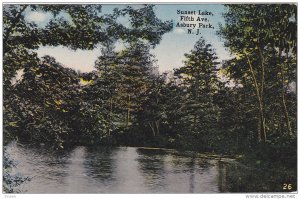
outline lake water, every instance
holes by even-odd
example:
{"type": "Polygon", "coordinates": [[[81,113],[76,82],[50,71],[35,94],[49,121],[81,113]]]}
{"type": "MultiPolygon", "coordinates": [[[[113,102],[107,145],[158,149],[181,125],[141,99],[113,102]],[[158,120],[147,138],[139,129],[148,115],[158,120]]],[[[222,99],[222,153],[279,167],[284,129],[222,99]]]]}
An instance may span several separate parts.
{"type": "MultiPolygon", "coordinates": [[[[214,193],[231,191],[232,187],[239,186],[238,182],[228,182],[228,174],[238,171],[236,167],[230,168],[224,163],[218,159],[214,159],[187,157],[166,152],[160,150],[137,148],[132,147],[102,148],[101,147],[92,149],[81,146],[79,146],[69,151],[59,152],[52,152],[42,147],[26,147],[12,143],[7,148],[8,153],[18,164],[13,172],[18,172],[25,176],[31,177],[31,181],[25,183],[18,188],[23,193],[214,193]]],[[[238,180],[242,177],[237,176],[238,180]]],[[[238,190],[232,189],[236,191],[244,191],[238,190]]]]}

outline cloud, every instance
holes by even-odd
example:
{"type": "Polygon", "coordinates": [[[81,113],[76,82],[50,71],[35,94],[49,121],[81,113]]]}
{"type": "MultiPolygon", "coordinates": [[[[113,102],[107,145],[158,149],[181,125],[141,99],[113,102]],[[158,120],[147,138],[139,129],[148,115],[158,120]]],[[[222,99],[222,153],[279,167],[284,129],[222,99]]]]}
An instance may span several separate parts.
{"type": "Polygon", "coordinates": [[[185,33],[185,30],[181,28],[175,28],[174,32],[178,34],[181,34],[185,33]]]}
{"type": "Polygon", "coordinates": [[[50,15],[49,17],[49,14],[41,12],[32,12],[25,18],[29,21],[32,21],[38,23],[40,22],[44,22],[49,19],[50,15]]]}

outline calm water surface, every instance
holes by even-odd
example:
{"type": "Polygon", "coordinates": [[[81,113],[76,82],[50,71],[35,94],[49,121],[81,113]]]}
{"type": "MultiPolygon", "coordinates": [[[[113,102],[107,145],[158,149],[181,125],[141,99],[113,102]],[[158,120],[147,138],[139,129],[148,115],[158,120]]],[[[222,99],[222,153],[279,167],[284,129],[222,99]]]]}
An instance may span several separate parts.
{"type": "MultiPolygon", "coordinates": [[[[7,151],[10,155],[18,164],[14,171],[30,177],[31,181],[24,184],[19,188],[22,193],[207,193],[228,192],[228,187],[232,186],[227,179],[227,173],[230,173],[224,163],[216,159],[210,159],[187,157],[176,155],[159,150],[153,150],[130,147],[120,147],[108,149],[102,148],[92,149],[80,146],[73,149],[62,153],[52,152],[44,148],[25,147],[13,143],[8,146],[7,151]]],[[[239,178],[233,180],[237,185],[239,178]]],[[[236,173],[234,169],[231,169],[232,173],[236,173]]],[[[251,183],[248,179],[246,183],[251,183]]]]}

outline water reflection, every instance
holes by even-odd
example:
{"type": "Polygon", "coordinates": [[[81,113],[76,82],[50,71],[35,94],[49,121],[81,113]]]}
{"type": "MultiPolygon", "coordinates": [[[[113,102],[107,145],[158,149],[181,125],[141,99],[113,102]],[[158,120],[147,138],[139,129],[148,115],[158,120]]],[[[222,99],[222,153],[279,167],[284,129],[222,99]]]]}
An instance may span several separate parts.
{"type": "Polygon", "coordinates": [[[144,183],[151,191],[152,192],[163,192],[165,187],[165,183],[164,181],[166,172],[164,166],[165,152],[161,150],[156,150],[140,148],[141,149],[137,149],[139,156],[137,160],[139,164],[139,169],[144,179],[144,183]]]}
{"type": "Polygon", "coordinates": [[[8,147],[8,153],[16,160],[20,163],[16,170],[24,175],[33,178],[30,182],[23,185],[20,191],[31,193],[169,193],[218,192],[217,173],[216,167],[211,165],[209,161],[193,157],[186,157],[169,154],[161,150],[151,150],[128,147],[110,148],[88,148],[80,146],[63,153],[52,153],[42,148],[27,147],[14,144],[8,147]]]}
{"type": "Polygon", "coordinates": [[[84,166],[85,163],[87,158],[86,153],[86,148],[82,146],[75,148],[70,155],[67,165],[67,167],[68,175],[62,178],[63,180],[64,190],[62,190],[62,192],[69,193],[93,193],[97,192],[98,188],[93,184],[95,184],[92,178],[89,178],[86,173],[86,170],[84,166]],[[81,185],[83,184],[84,186],[81,185]]]}
{"type": "Polygon", "coordinates": [[[43,193],[44,191],[40,189],[40,185],[44,185],[49,190],[48,194],[49,193],[62,191],[56,184],[64,183],[64,177],[68,176],[67,163],[70,155],[68,151],[61,153],[49,151],[43,148],[30,147],[17,145],[16,143],[11,143],[7,148],[8,153],[17,163],[17,167],[13,169],[12,173],[20,173],[31,178],[30,182],[22,185],[21,189],[24,192],[39,193],[43,193]]]}
{"type": "Polygon", "coordinates": [[[218,185],[220,192],[228,192],[226,185],[227,185],[226,180],[227,172],[227,168],[225,163],[221,161],[219,161],[218,164],[218,185]]]}
{"type": "Polygon", "coordinates": [[[114,180],[113,170],[115,167],[115,162],[113,158],[114,154],[116,151],[109,148],[102,147],[99,147],[95,148],[91,148],[87,149],[86,154],[84,165],[84,167],[86,171],[87,176],[93,178],[102,183],[109,183],[114,180]]]}
{"type": "Polygon", "coordinates": [[[171,190],[175,193],[206,193],[204,192],[213,193],[218,192],[216,174],[217,176],[217,172],[216,167],[212,160],[202,161],[204,160],[194,157],[188,157],[172,155],[167,160],[168,170],[171,175],[168,175],[168,181],[176,181],[176,183],[166,188],[171,190]],[[180,181],[176,180],[176,179],[180,179],[180,181]]]}
{"type": "Polygon", "coordinates": [[[227,192],[276,191],[281,191],[283,182],[291,183],[296,186],[296,177],[293,172],[268,170],[268,168],[263,168],[259,170],[255,170],[236,163],[226,163],[218,160],[212,159],[182,156],[171,153],[167,153],[162,150],[139,148],[126,147],[108,148],[88,148],[81,146],[75,148],[69,151],[65,151],[61,153],[51,152],[41,147],[30,147],[19,145],[12,143],[7,147],[7,151],[13,159],[19,163],[17,167],[13,169],[14,173],[20,173],[31,178],[31,181],[22,185],[19,189],[24,193],[206,193],[227,192]]]}
{"type": "Polygon", "coordinates": [[[190,162],[189,165],[190,170],[189,173],[190,171],[189,186],[189,191],[190,193],[194,193],[195,175],[195,157],[192,157],[190,162]]]}

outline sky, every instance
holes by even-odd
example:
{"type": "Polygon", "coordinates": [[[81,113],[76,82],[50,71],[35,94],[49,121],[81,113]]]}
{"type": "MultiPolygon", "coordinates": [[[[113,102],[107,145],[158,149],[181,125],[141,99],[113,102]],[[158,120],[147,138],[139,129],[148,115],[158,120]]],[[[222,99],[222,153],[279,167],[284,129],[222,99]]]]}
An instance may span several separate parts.
{"type": "MultiPolygon", "coordinates": [[[[224,24],[224,20],[221,13],[225,11],[224,5],[218,4],[156,4],[155,8],[155,12],[158,18],[164,21],[167,20],[173,20],[174,27],[172,31],[163,35],[162,39],[152,52],[156,57],[160,72],[169,71],[179,67],[183,66],[184,56],[185,53],[189,53],[193,48],[196,42],[201,36],[216,49],[217,54],[221,61],[229,56],[229,54],[223,46],[223,43],[220,37],[215,34],[218,29],[220,24],[224,24]],[[177,23],[194,24],[196,28],[192,30],[195,34],[188,34],[188,28],[184,27],[176,27],[177,23]],[[199,33],[197,36],[197,28],[199,27],[199,23],[208,24],[210,23],[213,28],[199,28],[199,33]],[[193,17],[195,21],[186,21],[180,16],[189,17],[193,17]],[[213,15],[204,15],[205,13],[199,13],[199,10],[211,12],[213,15]],[[196,21],[199,16],[201,20],[207,20],[206,22],[196,21]],[[180,14],[176,13],[180,10],[180,14]]],[[[89,72],[94,70],[94,63],[98,56],[101,55],[101,50],[97,48],[93,50],[71,50],[65,47],[42,47],[37,50],[38,55],[41,57],[45,55],[53,56],[59,62],[65,66],[84,72],[89,72]]],[[[33,21],[41,25],[45,24],[50,19],[51,15],[47,13],[37,12],[28,12],[25,18],[29,21],[33,21]]],[[[111,12],[113,8],[127,6],[123,4],[124,5],[103,5],[102,10],[104,14],[111,12]]],[[[117,49],[121,50],[122,46],[118,45],[117,49]]]]}

